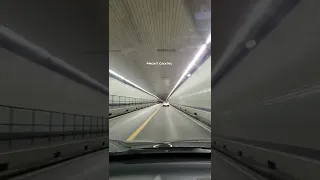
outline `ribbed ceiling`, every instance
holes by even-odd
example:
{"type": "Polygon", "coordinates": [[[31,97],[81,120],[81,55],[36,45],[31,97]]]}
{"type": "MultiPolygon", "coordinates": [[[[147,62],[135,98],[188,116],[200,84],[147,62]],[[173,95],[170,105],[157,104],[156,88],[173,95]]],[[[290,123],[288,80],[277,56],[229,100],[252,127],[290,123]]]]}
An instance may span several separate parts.
{"type": "MultiPolygon", "coordinates": [[[[167,95],[173,87],[201,45],[204,43],[207,36],[211,32],[210,17],[210,1],[196,0],[182,1],[184,0],[109,0],[109,48],[110,58],[116,58],[116,61],[129,61],[139,69],[141,74],[130,78],[134,81],[143,78],[149,89],[162,98],[167,95]],[[173,66],[154,66],[146,65],[147,62],[171,62],[173,66]]],[[[110,68],[118,69],[113,63],[115,61],[110,59],[110,68]]],[[[118,72],[125,76],[127,72],[118,72]]]]}

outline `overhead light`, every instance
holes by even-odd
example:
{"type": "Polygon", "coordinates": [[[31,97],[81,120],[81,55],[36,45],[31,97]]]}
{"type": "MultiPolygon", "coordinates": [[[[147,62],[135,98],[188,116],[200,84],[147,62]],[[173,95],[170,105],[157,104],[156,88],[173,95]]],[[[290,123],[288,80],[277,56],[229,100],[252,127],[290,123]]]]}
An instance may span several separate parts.
{"type": "MultiPolygon", "coordinates": [[[[193,59],[187,67],[186,69],[174,87],[171,91],[166,99],[167,101],[168,99],[176,88],[180,83],[186,76],[189,72],[190,70],[195,64],[199,59],[199,58],[203,53],[205,50],[207,46],[211,41],[211,34],[207,37],[206,44],[203,44],[199,50],[196,54],[193,59]]],[[[187,77],[189,77],[188,75],[187,77]]]]}
{"type": "Polygon", "coordinates": [[[125,80],[125,78],[113,71],[109,69],[109,73],[113,74],[114,75],[123,80],[125,80]]]}
{"type": "Polygon", "coordinates": [[[207,44],[211,43],[211,34],[210,34],[207,39],[206,41],[206,45],[207,44]]]}
{"type": "Polygon", "coordinates": [[[184,72],[182,76],[184,76],[188,74],[189,70],[193,67],[197,60],[198,62],[199,58],[202,54],[206,48],[206,44],[205,44],[203,45],[202,45],[200,49],[195,56],[184,72]]]}
{"type": "Polygon", "coordinates": [[[192,74],[188,74],[187,77],[190,77],[191,75],[192,74]]]}
{"type": "Polygon", "coordinates": [[[154,95],[151,93],[142,88],[134,83],[127,79],[115,72],[109,69],[109,73],[110,73],[121,79],[130,84],[141,90],[146,93],[152,96],[157,98],[162,101],[162,100],[155,95],[154,95]]]}

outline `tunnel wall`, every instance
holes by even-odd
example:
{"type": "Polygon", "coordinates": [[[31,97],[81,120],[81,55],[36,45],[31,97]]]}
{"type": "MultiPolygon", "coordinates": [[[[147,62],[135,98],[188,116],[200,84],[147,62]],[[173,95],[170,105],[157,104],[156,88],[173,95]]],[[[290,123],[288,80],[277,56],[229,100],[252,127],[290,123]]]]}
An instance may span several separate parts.
{"type": "MultiPolygon", "coordinates": [[[[0,167],[0,179],[5,179],[1,175],[13,170],[33,167],[32,166],[55,161],[85,153],[102,148],[106,148],[108,128],[107,120],[108,96],[95,91],[65,77],[51,71],[0,47],[0,167]]],[[[105,69],[108,65],[108,53],[96,54],[105,50],[108,42],[106,33],[108,26],[103,28],[101,22],[106,20],[97,20],[101,6],[97,3],[84,3],[74,0],[67,5],[61,0],[49,0],[45,2],[40,0],[14,2],[9,0],[5,0],[0,2],[0,26],[3,25],[12,30],[32,43],[42,47],[54,56],[64,61],[108,87],[108,81],[105,69]]]]}
{"type": "Polygon", "coordinates": [[[108,139],[107,132],[107,120],[108,96],[95,91],[47,69],[2,48],[0,48],[0,137],[0,159],[2,159],[0,171],[0,177],[14,170],[22,168],[28,168],[32,166],[51,162],[56,160],[55,154],[60,152],[64,158],[75,156],[89,151],[104,148],[101,144],[108,139]],[[85,146],[90,147],[85,150],[85,146]],[[36,157],[36,159],[27,157],[36,157]]]}
{"type": "Polygon", "coordinates": [[[135,105],[124,107],[117,108],[111,109],[109,109],[109,118],[111,118],[121,115],[132,112],[138,110],[148,107],[149,107],[155,104],[156,103],[144,103],[146,104],[135,105]]]}
{"type": "Polygon", "coordinates": [[[65,77],[51,71],[28,60],[14,54],[4,49],[0,48],[0,125],[0,130],[3,140],[0,146],[0,152],[9,151],[16,149],[30,148],[36,146],[46,146],[53,143],[63,143],[75,140],[84,139],[88,139],[102,135],[106,134],[92,134],[96,131],[107,131],[106,120],[108,116],[107,107],[108,109],[108,97],[100,92],[97,92],[65,77]],[[65,134],[69,133],[65,139],[56,136],[49,141],[47,137],[42,139],[37,137],[42,133],[51,133],[50,135],[65,134]],[[37,136],[36,141],[30,141],[30,139],[22,138],[24,136],[26,137],[37,136]],[[78,132],[78,134],[71,135],[73,138],[69,137],[71,132],[78,132]],[[12,140],[4,140],[6,137],[12,140]],[[91,134],[89,138],[89,130],[91,134]]]}
{"type": "Polygon", "coordinates": [[[316,137],[320,137],[319,125],[320,114],[318,108],[320,104],[319,88],[320,84],[319,37],[320,25],[316,18],[320,16],[319,7],[320,1],[302,1],[295,9],[283,19],[279,26],[274,30],[236,66],[224,76],[218,84],[212,88],[212,141],[219,147],[223,146],[230,152],[236,153],[241,151],[242,156],[252,159],[266,167],[272,164],[275,169],[290,175],[298,179],[319,179],[319,157],[314,154],[319,154],[320,144],[316,137]]]}
{"type": "Polygon", "coordinates": [[[101,26],[101,22],[107,22],[108,16],[104,17],[99,14],[102,7],[100,2],[96,1],[89,3],[83,1],[73,0],[69,0],[67,6],[64,0],[48,0],[44,1],[40,0],[22,1],[16,2],[9,0],[2,0],[0,7],[0,24],[10,29],[19,35],[25,38],[29,41],[47,50],[50,54],[63,60],[69,64],[90,76],[106,86],[108,86],[108,79],[106,78],[109,73],[104,70],[108,65],[108,53],[95,54],[105,50],[108,45],[108,27],[101,26]]]}
{"type": "Polygon", "coordinates": [[[14,106],[62,112],[78,114],[94,115],[99,116],[107,116],[108,98],[106,95],[95,91],[73,81],[65,77],[53,72],[30,61],[14,54],[4,49],[0,48],[0,97],[1,101],[0,104],[14,106]]]}
{"type": "Polygon", "coordinates": [[[153,100],[156,100],[156,98],[146,93],[145,93],[138,89],[124,83],[119,81],[119,80],[113,78],[109,76],[109,94],[112,95],[122,96],[138,98],[153,100]]]}
{"type": "Polygon", "coordinates": [[[156,98],[140,90],[122,82],[109,76],[109,118],[132,112],[133,111],[148,107],[155,104],[156,102],[156,98]]]}
{"type": "Polygon", "coordinates": [[[187,113],[193,116],[202,120],[209,125],[211,124],[211,56],[182,84],[170,97],[169,100],[170,104],[187,113]]]}
{"type": "Polygon", "coordinates": [[[87,140],[83,140],[66,143],[62,144],[58,144],[44,147],[33,148],[29,149],[25,149],[18,151],[13,151],[0,154],[1,161],[0,178],[3,179],[7,179],[20,175],[56,164],[61,163],[67,160],[100,150],[108,148],[107,143],[109,139],[108,137],[103,137],[87,140]]]}

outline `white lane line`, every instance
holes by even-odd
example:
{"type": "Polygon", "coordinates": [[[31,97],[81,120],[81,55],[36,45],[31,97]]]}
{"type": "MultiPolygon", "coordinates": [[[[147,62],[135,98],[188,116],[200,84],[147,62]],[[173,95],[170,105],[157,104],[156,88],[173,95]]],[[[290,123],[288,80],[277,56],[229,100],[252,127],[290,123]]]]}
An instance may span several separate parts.
{"type": "Polygon", "coordinates": [[[194,119],[181,112],[181,111],[173,107],[174,109],[186,117],[192,120],[193,122],[197,123],[197,124],[210,132],[211,132],[211,129],[210,129],[201,123],[194,119]]]}
{"type": "Polygon", "coordinates": [[[221,157],[223,156],[219,154],[213,150],[214,151],[210,151],[213,152],[217,156],[229,164],[233,167],[235,168],[249,177],[254,180],[258,180],[257,177],[253,176],[253,175],[246,171],[242,168],[238,166],[234,163],[227,159],[223,157],[221,157]]]}
{"type": "MultiPolygon", "coordinates": [[[[52,169],[57,168],[61,166],[69,164],[73,162],[81,160],[85,158],[91,157],[92,156],[97,154],[94,154],[98,152],[95,152],[82,156],[72,159],[65,161],[67,162],[63,162],[44,168],[39,170],[33,171],[35,172],[28,173],[24,175],[19,176],[12,179],[13,180],[17,180],[25,178],[45,172],[52,169]]],[[[101,154],[101,151],[100,152],[101,154]]]]}

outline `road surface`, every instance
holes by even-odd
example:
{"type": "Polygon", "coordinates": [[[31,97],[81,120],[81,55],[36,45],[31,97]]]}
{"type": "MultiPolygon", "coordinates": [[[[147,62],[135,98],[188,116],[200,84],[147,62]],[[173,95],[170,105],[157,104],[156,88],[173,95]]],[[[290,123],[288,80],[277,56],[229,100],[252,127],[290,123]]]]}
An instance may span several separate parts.
{"type": "Polygon", "coordinates": [[[186,115],[172,106],[166,107],[159,105],[154,106],[150,107],[121,116],[109,120],[109,129],[110,139],[117,140],[140,141],[154,141],[158,142],[167,141],[181,140],[194,139],[211,139],[211,132],[210,127],[207,126],[186,115]]]}
{"type": "MultiPolygon", "coordinates": [[[[210,139],[211,135],[211,131],[210,128],[203,124],[184,114],[171,106],[169,107],[163,107],[159,104],[154,106],[150,107],[110,119],[109,125],[110,139],[137,141],[167,141],[187,139],[210,139]]],[[[108,150],[103,150],[62,163],[14,178],[14,180],[57,180],[87,180],[91,179],[98,180],[104,180],[109,178],[109,165],[108,150]]],[[[234,178],[246,180],[255,179],[254,177],[234,165],[229,161],[223,158],[216,153],[212,153],[212,161],[213,177],[217,177],[219,179],[234,178]]]]}

